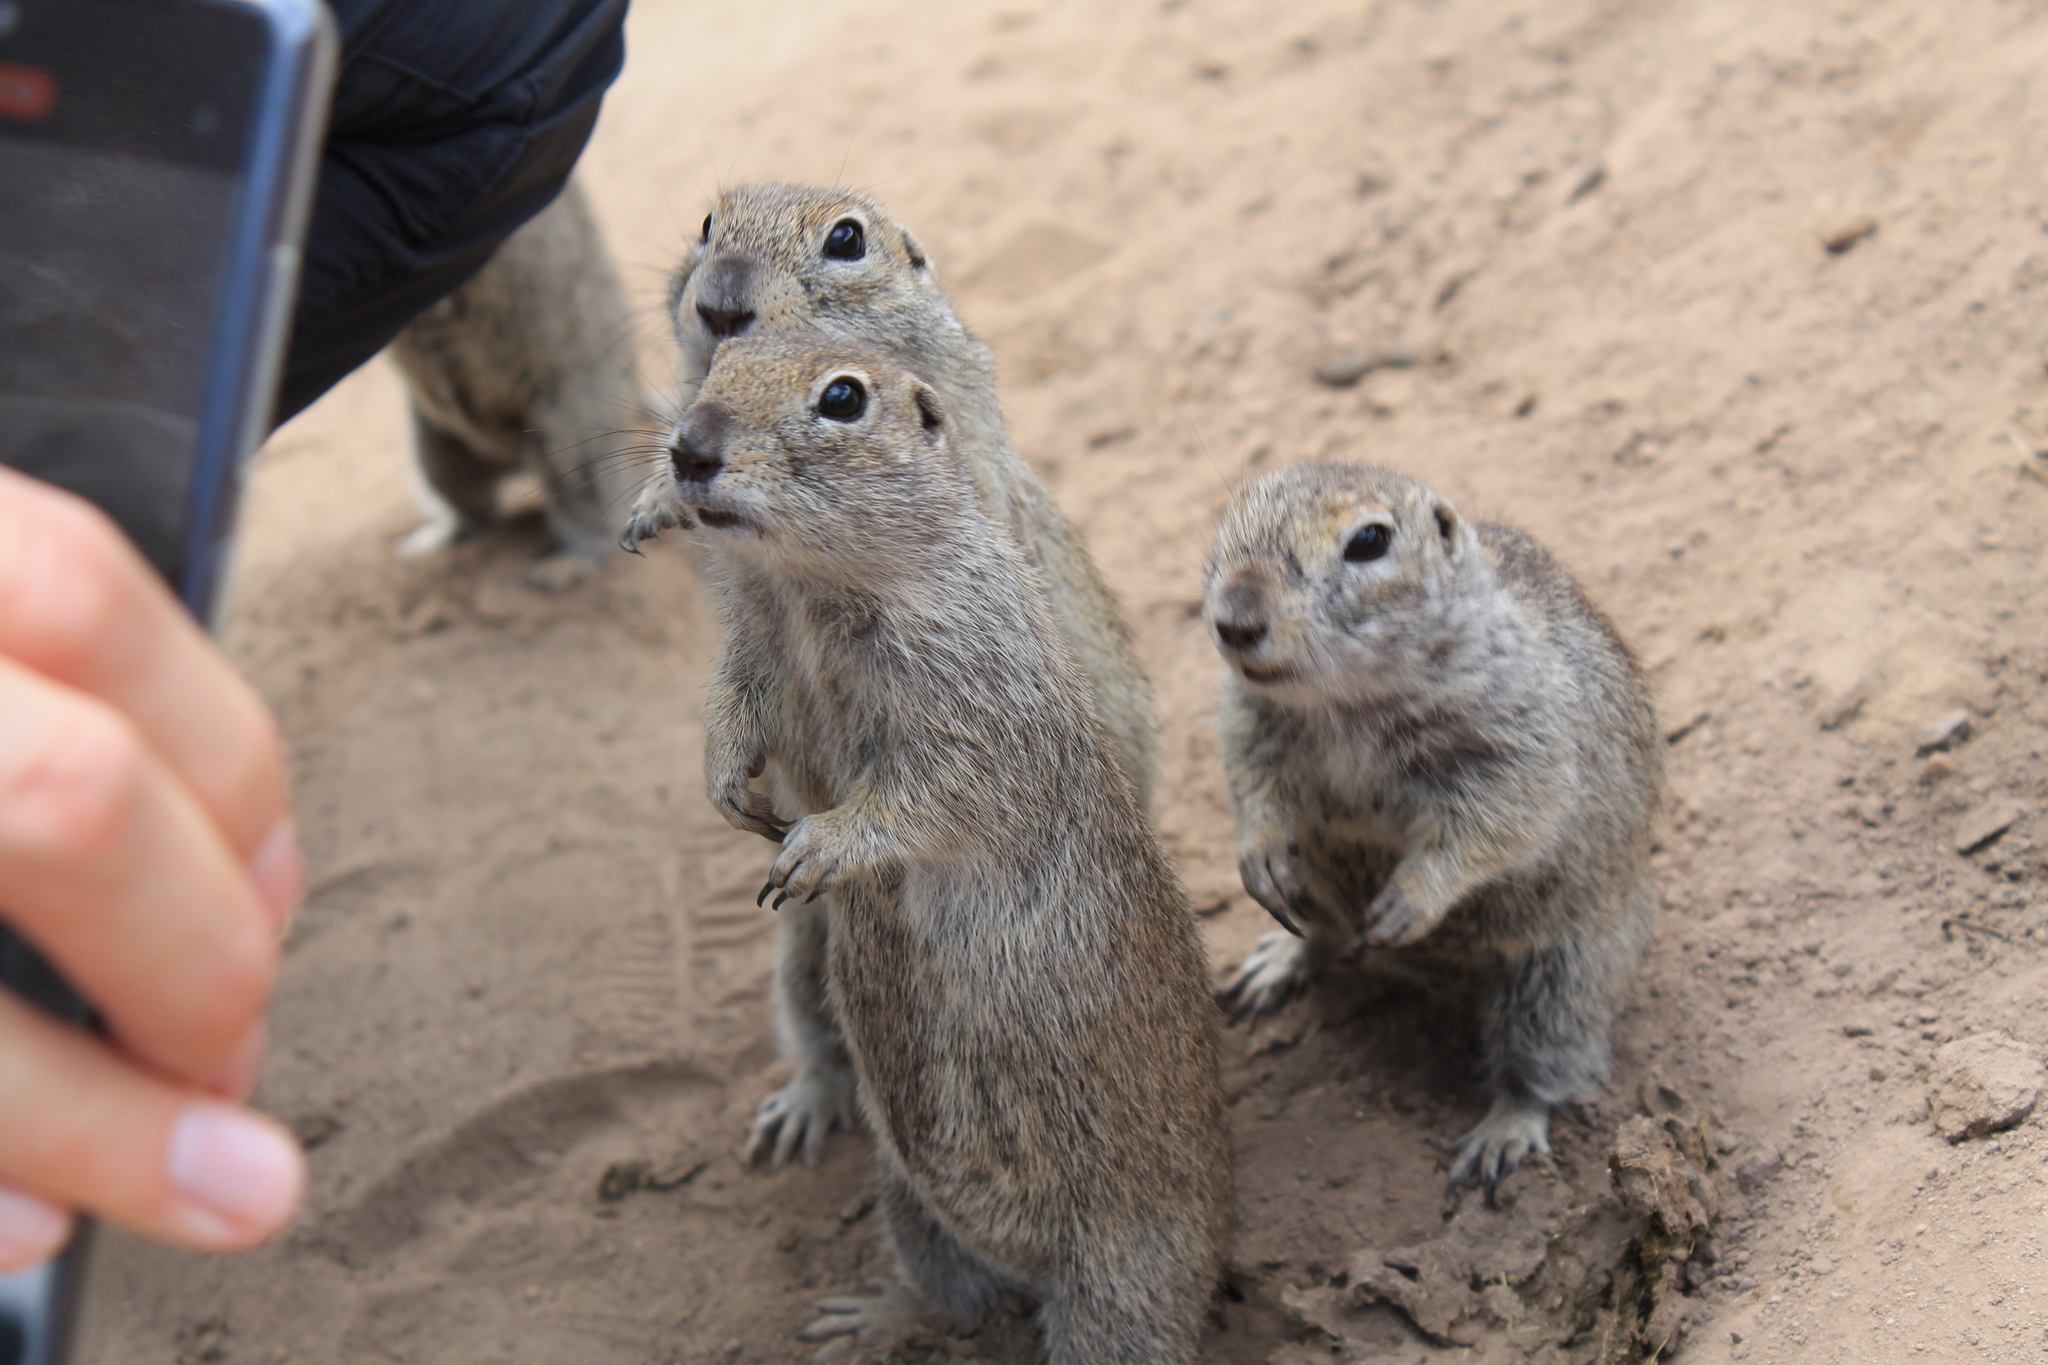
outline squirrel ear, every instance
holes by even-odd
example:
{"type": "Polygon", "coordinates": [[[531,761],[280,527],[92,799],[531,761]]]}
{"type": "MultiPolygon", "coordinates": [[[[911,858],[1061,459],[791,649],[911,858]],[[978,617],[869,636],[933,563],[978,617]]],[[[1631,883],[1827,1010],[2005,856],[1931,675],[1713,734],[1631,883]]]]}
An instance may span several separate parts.
{"type": "Polygon", "coordinates": [[[927,255],[918,240],[908,231],[897,225],[898,230],[907,259],[914,271],[924,272],[928,265],[927,255]]]}
{"type": "Polygon", "coordinates": [[[927,440],[936,443],[944,433],[947,421],[943,405],[936,391],[920,381],[913,381],[912,394],[927,440]]]}
{"type": "Polygon", "coordinates": [[[1447,555],[1455,555],[1457,551],[1458,533],[1461,522],[1457,511],[1447,503],[1440,500],[1433,504],[1432,512],[1437,529],[1447,555]]]}

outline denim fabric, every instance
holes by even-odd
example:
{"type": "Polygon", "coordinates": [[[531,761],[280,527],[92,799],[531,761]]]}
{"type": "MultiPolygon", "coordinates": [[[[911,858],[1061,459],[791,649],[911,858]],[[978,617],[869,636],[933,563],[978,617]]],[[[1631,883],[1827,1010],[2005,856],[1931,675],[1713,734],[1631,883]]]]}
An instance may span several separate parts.
{"type": "Polygon", "coordinates": [[[328,0],[342,33],[341,63],[310,227],[294,326],[275,421],[282,423],[383,347],[407,322],[477,273],[501,241],[550,202],[563,186],[595,123],[603,94],[623,65],[625,0],[328,0]]]}

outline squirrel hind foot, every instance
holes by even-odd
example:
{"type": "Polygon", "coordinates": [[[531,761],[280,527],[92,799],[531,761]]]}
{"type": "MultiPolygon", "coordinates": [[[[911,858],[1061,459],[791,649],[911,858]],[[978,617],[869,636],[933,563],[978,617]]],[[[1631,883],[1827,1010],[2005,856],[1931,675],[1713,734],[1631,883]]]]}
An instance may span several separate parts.
{"type": "Polygon", "coordinates": [[[780,1170],[793,1155],[800,1155],[805,1166],[814,1169],[820,1165],[829,1132],[853,1127],[854,1077],[845,1067],[821,1066],[806,1069],[785,1086],[765,1097],[756,1112],[746,1153],[747,1164],[754,1167],[767,1157],[771,1170],[780,1170]]]}
{"type": "Polygon", "coordinates": [[[918,1328],[926,1307],[914,1290],[893,1280],[875,1280],[872,1295],[817,1300],[815,1306],[821,1315],[796,1334],[799,1341],[825,1343],[810,1359],[814,1365],[857,1358],[875,1358],[906,1342],[918,1328]]]}
{"type": "Polygon", "coordinates": [[[1550,1154],[1548,1138],[1549,1107],[1537,1100],[1497,1097],[1487,1116],[1458,1142],[1447,1186],[1454,1191],[1476,1180],[1483,1187],[1487,1203],[1492,1206],[1498,1184],[1533,1154],[1550,1154]]]}

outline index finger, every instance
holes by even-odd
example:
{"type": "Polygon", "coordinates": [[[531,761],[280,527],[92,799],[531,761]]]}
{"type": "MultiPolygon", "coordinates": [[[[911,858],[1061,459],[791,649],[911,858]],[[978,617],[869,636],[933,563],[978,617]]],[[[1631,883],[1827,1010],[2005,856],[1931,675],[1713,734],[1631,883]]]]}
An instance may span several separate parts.
{"type": "Polygon", "coordinates": [[[282,744],[268,710],[109,519],[86,501],[0,466],[0,653],[64,685],[95,696],[125,714],[217,825],[230,847],[246,861],[265,849],[283,827],[289,807],[282,744]]]}

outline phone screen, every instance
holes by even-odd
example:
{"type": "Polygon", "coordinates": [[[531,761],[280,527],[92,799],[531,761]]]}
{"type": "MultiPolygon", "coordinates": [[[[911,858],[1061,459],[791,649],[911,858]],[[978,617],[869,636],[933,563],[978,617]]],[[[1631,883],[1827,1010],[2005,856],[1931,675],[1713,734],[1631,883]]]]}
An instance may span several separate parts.
{"type": "Polygon", "coordinates": [[[268,34],[261,17],[242,6],[153,0],[0,0],[0,294],[0,462],[83,495],[110,513],[169,581],[180,582],[187,557],[195,470],[212,387],[209,373],[258,107],[268,34]]]}
{"type": "MultiPolygon", "coordinates": [[[[315,0],[0,0],[0,462],[84,496],[110,514],[197,615],[207,616],[225,551],[240,457],[267,417],[279,335],[295,277],[296,252],[333,52],[333,28],[315,0]]],[[[59,1259],[0,1280],[0,1365],[61,1365],[66,1358],[90,1223],[85,1222],[59,1259]]],[[[84,1003],[0,919],[0,987],[76,1023],[90,1017],[84,1003]]]]}

